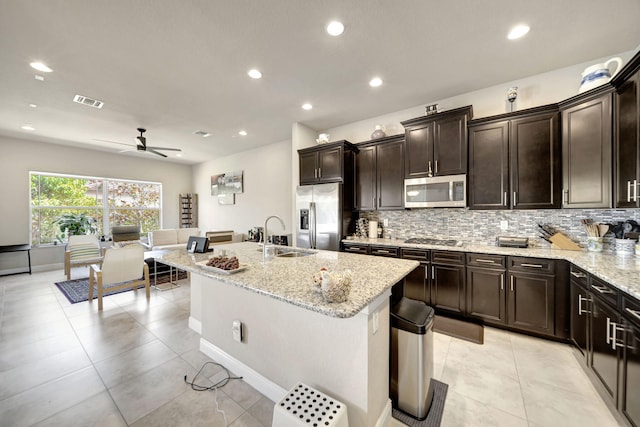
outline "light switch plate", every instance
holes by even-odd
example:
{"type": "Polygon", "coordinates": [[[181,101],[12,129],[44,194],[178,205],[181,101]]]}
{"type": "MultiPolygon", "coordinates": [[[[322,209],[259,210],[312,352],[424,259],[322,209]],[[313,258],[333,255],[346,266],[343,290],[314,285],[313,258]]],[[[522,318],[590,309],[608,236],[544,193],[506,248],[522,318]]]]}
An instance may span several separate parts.
{"type": "Polygon", "coordinates": [[[232,323],[232,331],[233,339],[238,342],[242,342],[242,331],[243,327],[242,323],[238,320],[234,320],[232,323]]]}
{"type": "Polygon", "coordinates": [[[384,218],[383,221],[383,226],[386,227],[387,227],[389,222],[388,218],[384,218]]]}
{"type": "Polygon", "coordinates": [[[506,220],[501,220],[500,223],[500,229],[504,231],[508,230],[508,221],[506,220]]]}

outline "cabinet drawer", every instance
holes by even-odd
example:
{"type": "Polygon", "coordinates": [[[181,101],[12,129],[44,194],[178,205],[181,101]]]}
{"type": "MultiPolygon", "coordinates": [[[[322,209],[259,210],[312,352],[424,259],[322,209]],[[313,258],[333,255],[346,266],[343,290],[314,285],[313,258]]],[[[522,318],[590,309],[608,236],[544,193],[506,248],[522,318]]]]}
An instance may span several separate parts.
{"type": "Polygon", "coordinates": [[[572,265],[571,267],[570,274],[570,279],[575,282],[576,282],[586,288],[588,287],[588,275],[585,271],[578,268],[572,265]]]}
{"type": "Polygon", "coordinates": [[[364,254],[369,254],[369,247],[368,245],[360,244],[346,244],[346,242],[343,246],[345,252],[359,253],[364,254]]]}
{"type": "Polygon", "coordinates": [[[623,294],[622,299],[622,311],[625,318],[638,327],[640,327],[640,301],[635,298],[625,294],[623,294]]]}
{"type": "Polygon", "coordinates": [[[451,264],[455,264],[464,265],[465,261],[465,252],[435,251],[432,251],[432,263],[451,264]]]}
{"type": "Polygon", "coordinates": [[[468,266],[472,266],[492,268],[504,268],[506,264],[506,257],[499,255],[478,254],[472,253],[467,253],[466,256],[466,261],[468,266]]]}
{"type": "Polygon", "coordinates": [[[593,276],[590,276],[590,284],[589,288],[593,294],[597,296],[602,300],[610,305],[617,310],[618,306],[619,291],[607,283],[593,276]]]}
{"type": "Polygon", "coordinates": [[[380,256],[395,257],[399,257],[399,248],[397,247],[379,246],[373,246],[373,244],[370,248],[370,255],[380,256]]]}
{"type": "Polygon", "coordinates": [[[508,257],[508,266],[509,270],[527,272],[538,274],[554,274],[555,268],[555,262],[552,260],[538,258],[518,257],[508,257]]]}
{"type": "Polygon", "coordinates": [[[430,259],[430,250],[415,249],[405,248],[401,248],[401,257],[405,259],[409,259],[416,260],[424,262],[428,262],[430,259]]]}

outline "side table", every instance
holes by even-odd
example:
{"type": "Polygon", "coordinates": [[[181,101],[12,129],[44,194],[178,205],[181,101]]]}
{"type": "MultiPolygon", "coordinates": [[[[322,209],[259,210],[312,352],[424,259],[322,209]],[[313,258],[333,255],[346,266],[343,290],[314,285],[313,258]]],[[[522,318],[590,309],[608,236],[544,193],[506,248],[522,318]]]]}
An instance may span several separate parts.
{"type": "MultiPolygon", "coordinates": [[[[20,244],[18,245],[10,245],[0,246],[0,253],[21,252],[27,252],[28,262],[28,270],[29,274],[32,274],[31,261],[30,256],[31,244],[20,244]]],[[[12,274],[19,274],[17,273],[9,273],[12,274]]]]}
{"type": "Polygon", "coordinates": [[[162,263],[156,260],[161,256],[171,251],[168,250],[156,250],[154,251],[144,251],[144,257],[145,261],[149,266],[150,276],[153,276],[153,287],[160,291],[167,291],[181,286],[177,283],[178,277],[178,268],[175,269],[175,282],[173,279],[173,266],[162,263]],[[157,275],[160,273],[166,272],[166,268],[159,272],[159,267],[169,267],[169,283],[158,285],[157,282],[157,275]]]}

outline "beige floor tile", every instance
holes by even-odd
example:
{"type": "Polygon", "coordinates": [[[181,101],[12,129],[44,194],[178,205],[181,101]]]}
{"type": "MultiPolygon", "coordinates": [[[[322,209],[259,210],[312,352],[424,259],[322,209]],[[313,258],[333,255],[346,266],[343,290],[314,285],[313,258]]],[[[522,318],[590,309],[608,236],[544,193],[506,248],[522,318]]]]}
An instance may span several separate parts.
{"type": "Polygon", "coordinates": [[[79,339],[92,361],[96,362],[104,360],[155,340],[155,336],[149,332],[141,325],[135,322],[121,320],[120,322],[111,324],[103,328],[95,327],[81,329],[77,331],[79,339]]]}
{"type": "Polygon", "coordinates": [[[272,422],[273,418],[274,406],[275,403],[266,397],[262,397],[261,399],[248,409],[249,413],[264,426],[270,426],[272,422]]]}
{"type": "Polygon", "coordinates": [[[108,392],[104,391],[50,417],[34,425],[36,427],[82,426],[107,427],[125,427],[127,425],[108,392]]]}
{"type": "Polygon", "coordinates": [[[268,427],[264,425],[249,413],[245,411],[245,413],[232,423],[228,427],[268,427]]]}
{"type": "Polygon", "coordinates": [[[462,366],[469,370],[478,371],[488,371],[498,375],[507,376],[517,381],[518,375],[510,341],[504,340],[482,344],[478,344],[458,339],[452,339],[447,356],[447,366],[451,365],[462,366]]]}
{"type": "Polygon", "coordinates": [[[80,347],[80,343],[75,334],[71,332],[49,338],[20,345],[14,345],[10,342],[0,342],[0,372],[10,370],[25,364],[28,364],[67,351],[80,347]]]}
{"type": "MultiPolygon", "coordinates": [[[[231,380],[221,389],[225,393],[246,410],[247,410],[257,403],[260,399],[264,397],[263,395],[254,389],[242,380],[231,380]]],[[[213,377],[212,381],[219,378],[219,375],[213,377]]]]}
{"type": "Polygon", "coordinates": [[[464,396],[449,389],[447,396],[441,424],[442,427],[528,427],[526,418],[520,418],[499,409],[494,406],[464,396]]]}

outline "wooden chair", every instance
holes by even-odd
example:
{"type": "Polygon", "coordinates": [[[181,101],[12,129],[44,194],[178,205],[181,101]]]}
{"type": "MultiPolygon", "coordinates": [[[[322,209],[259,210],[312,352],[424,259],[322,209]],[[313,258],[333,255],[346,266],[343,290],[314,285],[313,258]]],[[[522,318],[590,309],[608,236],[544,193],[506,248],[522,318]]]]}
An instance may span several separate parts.
{"type": "Polygon", "coordinates": [[[103,258],[102,255],[99,242],[96,236],[92,235],[73,235],[69,237],[67,247],[65,251],[65,273],[67,277],[67,280],[71,280],[71,267],[84,266],[101,263],[103,258]]]}
{"type": "Polygon", "coordinates": [[[108,288],[109,291],[131,288],[137,291],[139,285],[144,284],[146,292],[146,299],[150,300],[150,286],[148,265],[144,261],[144,250],[142,246],[129,246],[122,248],[114,248],[106,250],[101,266],[95,264],[90,266],[89,288],[89,292],[88,296],[90,303],[93,299],[93,295],[94,285],[97,285],[98,309],[103,310],[103,303],[102,299],[106,285],[115,285],[108,288]]]}

